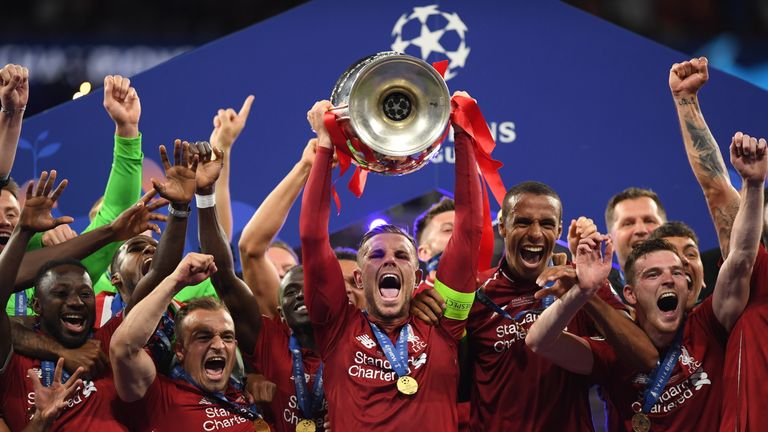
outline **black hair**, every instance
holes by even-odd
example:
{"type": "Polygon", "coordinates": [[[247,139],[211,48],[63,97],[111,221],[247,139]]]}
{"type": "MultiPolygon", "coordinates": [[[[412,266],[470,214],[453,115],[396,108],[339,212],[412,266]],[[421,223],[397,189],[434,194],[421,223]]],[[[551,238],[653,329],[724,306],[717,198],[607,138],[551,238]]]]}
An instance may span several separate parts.
{"type": "Polygon", "coordinates": [[[501,222],[506,221],[507,216],[511,212],[513,203],[519,195],[526,194],[547,196],[556,199],[560,205],[560,217],[562,217],[562,202],[558,194],[549,186],[541,182],[535,181],[524,181],[510,188],[505,195],[501,211],[501,222]]]}
{"type": "Polygon", "coordinates": [[[656,228],[650,235],[648,239],[652,239],[672,237],[686,237],[692,239],[698,248],[699,243],[698,239],[693,229],[683,222],[677,221],[671,221],[663,224],[656,228]]]}
{"type": "Polygon", "coordinates": [[[422,236],[428,224],[438,215],[450,211],[455,211],[455,201],[448,197],[443,196],[439,201],[431,206],[424,212],[417,217],[414,223],[413,230],[416,241],[420,244],[423,242],[422,236]]]}
{"type": "Polygon", "coordinates": [[[39,288],[42,281],[49,272],[58,267],[65,266],[73,266],[81,269],[86,275],[88,272],[87,268],[83,265],[81,261],[74,259],[69,258],[65,259],[52,260],[45,263],[40,269],[37,273],[34,280],[34,286],[39,288]]]}
{"type": "Polygon", "coordinates": [[[667,241],[661,238],[657,238],[644,241],[635,246],[627,258],[625,265],[625,275],[627,284],[633,285],[636,277],[634,266],[637,260],[651,253],[658,251],[669,251],[679,257],[677,250],[674,246],[667,241]]]}
{"type": "Polygon", "coordinates": [[[337,260],[347,260],[356,261],[357,257],[357,250],[351,248],[343,247],[338,247],[333,249],[337,260]]]}

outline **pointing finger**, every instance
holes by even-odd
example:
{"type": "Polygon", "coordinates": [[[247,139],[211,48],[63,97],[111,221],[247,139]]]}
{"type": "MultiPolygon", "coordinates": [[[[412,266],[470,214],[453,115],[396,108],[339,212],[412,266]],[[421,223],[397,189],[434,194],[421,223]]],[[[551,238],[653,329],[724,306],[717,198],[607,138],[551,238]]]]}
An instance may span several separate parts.
{"type": "Polygon", "coordinates": [[[239,117],[244,120],[248,118],[251,108],[251,107],[255,98],[253,95],[249,95],[245,100],[238,114],[239,117]]]}

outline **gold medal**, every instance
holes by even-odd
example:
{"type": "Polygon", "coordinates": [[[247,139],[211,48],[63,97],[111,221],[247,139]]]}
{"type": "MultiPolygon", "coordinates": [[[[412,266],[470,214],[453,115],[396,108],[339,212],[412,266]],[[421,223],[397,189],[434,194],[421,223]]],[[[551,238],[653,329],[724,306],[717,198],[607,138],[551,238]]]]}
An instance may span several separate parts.
{"type": "Polygon", "coordinates": [[[312,420],[307,419],[303,419],[298,422],[298,423],[296,427],[296,432],[315,432],[316,430],[316,425],[314,421],[312,420]]]}
{"type": "Polygon", "coordinates": [[[418,383],[413,377],[407,376],[400,376],[397,381],[397,388],[400,393],[407,395],[412,395],[418,392],[418,383]]]}
{"type": "Polygon", "coordinates": [[[631,420],[632,428],[633,432],[650,432],[651,423],[649,418],[646,414],[642,413],[635,413],[631,420]]]}
{"type": "Polygon", "coordinates": [[[253,421],[253,430],[257,432],[270,432],[270,428],[269,426],[263,418],[257,418],[257,419],[253,421]]]}

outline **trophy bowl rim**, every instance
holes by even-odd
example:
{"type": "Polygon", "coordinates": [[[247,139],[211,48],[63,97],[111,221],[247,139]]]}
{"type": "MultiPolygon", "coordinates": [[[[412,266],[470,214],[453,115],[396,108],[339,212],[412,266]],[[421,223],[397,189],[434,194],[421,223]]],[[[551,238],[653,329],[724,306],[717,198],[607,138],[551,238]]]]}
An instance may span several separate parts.
{"type": "MultiPolygon", "coordinates": [[[[450,94],[445,80],[431,64],[419,58],[406,54],[393,51],[387,51],[368,56],[359,61],[368,63],[357,70],[358,76],[352,84],[349,93],[353,95],[362,83],[361,77],[374,65],[378,67],[390,62],[407,62],[423,67],[429,74],[441,89],[441,93],[446,97],[445,103],[450,104],[450,94]]],[[[356,116],[350,115],[349,120],[360,141],[376,152],[390,156],[410,156],[431,150],[444,135],[450,123],[450,109],[446,109],[438,121],[445,126],[440,128],[435,128],[433,133],[424,142],[428,144],[396,151],[378,145],[374,136],[368,133],[366,128],[361,125],[356,116]]],[[[348,108],[350,112],[354,111],[355,100],[350,99],[348,108]]],[[[351,72],[358,68],[352,67],[347,71],[351,72]]]]}

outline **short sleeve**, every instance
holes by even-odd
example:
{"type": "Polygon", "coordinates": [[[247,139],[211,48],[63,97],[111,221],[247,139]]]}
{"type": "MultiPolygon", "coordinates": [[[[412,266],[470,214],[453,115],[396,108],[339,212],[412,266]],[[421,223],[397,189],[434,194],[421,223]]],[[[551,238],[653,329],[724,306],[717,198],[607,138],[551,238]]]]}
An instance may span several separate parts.
{"type": "Polygon", "coordinates": [[[596,383],[606,383],[611,379],[615,379],[615,376],[612,372],[616,366],[617,360],[615,352],[608,342],[601,337],[582,337],[589,344],[593,357],[593,363],[592,372],[590,376],[596,383]]]}

